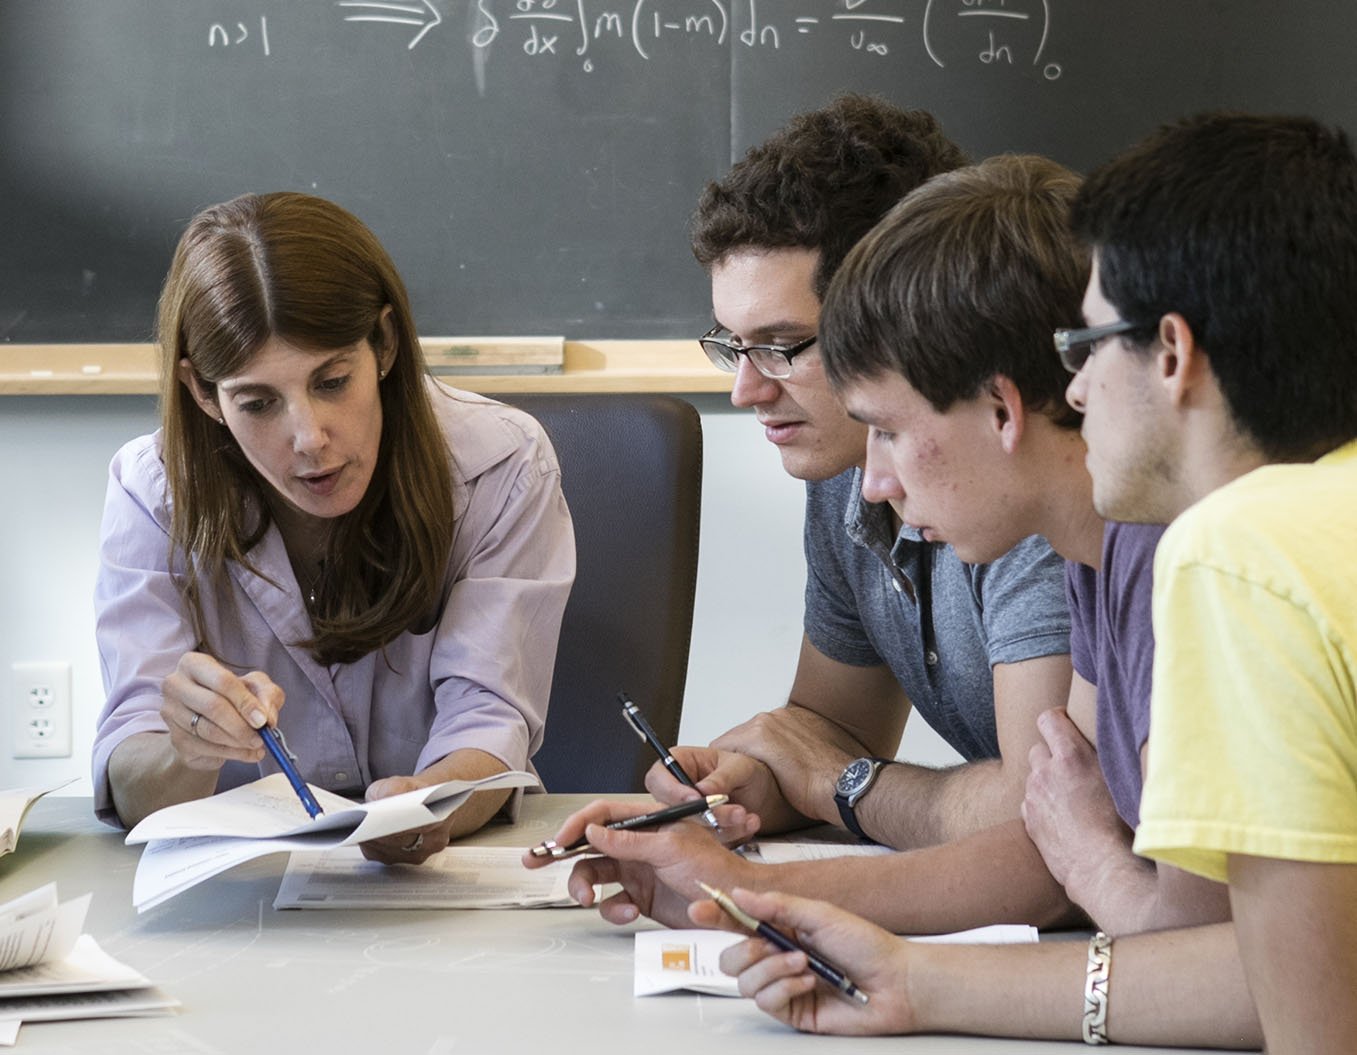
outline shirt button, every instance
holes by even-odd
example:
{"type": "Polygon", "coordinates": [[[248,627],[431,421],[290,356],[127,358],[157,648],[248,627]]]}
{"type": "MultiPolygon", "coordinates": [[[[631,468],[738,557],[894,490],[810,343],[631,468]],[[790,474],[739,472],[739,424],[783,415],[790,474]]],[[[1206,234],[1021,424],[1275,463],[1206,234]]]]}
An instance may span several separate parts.
{"type": "Polygon", "coordinates": [[[939,659],[938,654],[933,650],[928,650],[925,656],[926,662],[928,666],[936,666],[939,659]]]}
{"type": "Polygon", "coordinates": [[[341,783],[347,780],[348,776],[346,772],[340,771],[334,774],[334,779],[336,783],[341,783]]]}

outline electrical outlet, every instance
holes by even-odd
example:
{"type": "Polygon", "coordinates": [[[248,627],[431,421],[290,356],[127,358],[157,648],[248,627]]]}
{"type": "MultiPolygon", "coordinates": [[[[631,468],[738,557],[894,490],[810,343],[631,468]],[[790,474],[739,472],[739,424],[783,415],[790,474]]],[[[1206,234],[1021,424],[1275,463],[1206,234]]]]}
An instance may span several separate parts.
{"type": "Polygon", "coordinates": [[[72,750],[71,670],[68,662],[19,662],[11,665],[12,758],[70,757],[72,750]]]}

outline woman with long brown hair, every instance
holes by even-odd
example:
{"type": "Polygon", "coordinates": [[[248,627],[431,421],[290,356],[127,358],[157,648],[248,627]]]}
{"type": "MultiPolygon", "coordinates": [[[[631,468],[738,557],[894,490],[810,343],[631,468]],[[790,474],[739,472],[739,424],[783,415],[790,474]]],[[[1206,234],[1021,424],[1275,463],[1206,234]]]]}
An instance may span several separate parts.
{"type": "MultiPolygon", "coordinates": [[[[353,215],[322,198],[280,193],[243,196],[199,213],[181,238],[160,301],[161,429],[124,445],[112,461],[96,593],[97,631],[107,693],[92,755],[97,812],[107,821],[130,825],[156,809],[254,780],[272,769],[257,729],[275,723],[285,735],[308,783],[375,798],[442,781],[524,768],[541,741],[560,622],[574,572],[573,534],[553,450],[540,425],[521,412],[428,378],[403,283],[378,239],[353,215]]],[[[481,791],[438,827],[366,846],[370,857],[417,862],[485,822],[504,804],[508,791],[481,791]]]]}

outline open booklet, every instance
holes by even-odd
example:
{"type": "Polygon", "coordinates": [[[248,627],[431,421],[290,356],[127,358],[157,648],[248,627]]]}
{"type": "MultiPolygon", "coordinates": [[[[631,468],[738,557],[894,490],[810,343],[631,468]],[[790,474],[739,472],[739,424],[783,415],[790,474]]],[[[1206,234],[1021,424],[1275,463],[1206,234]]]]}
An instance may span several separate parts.
{"type": "Polygon", "coordinates": [[[133,902],[142,912],[225,870],[267,854],[295,851],[319,851],[347,846],[436,824],[451,815],[474,791],[538,785],[538,779],[527,772],[511,771],[478,780],[456,780],[369,802],[355,802],[313,786],[312,791],[324,812],[312,820],[284,776],[278,773],[210,797],[172,805],[145,818],[126,837],[129,844],[146,843],[134,878],[133,902]]]}
{"type": "Polygon", "coordinates": [[[91,895],[59,904],[55,884],[48,884],[0,907],[0,1044],[12,1044],[20,1023],[30,1021],[160,1014],[179,1006],[139,973],[106,955],[91,936],[82,933],[91,895]]]}
{"type": "Polygon", "coordinates": [[[44,795],[74,783],[76,778],[72,778],[50,786],[0,790],[0,855],[15,851],[22,824],[33,804],[44,795]]]}

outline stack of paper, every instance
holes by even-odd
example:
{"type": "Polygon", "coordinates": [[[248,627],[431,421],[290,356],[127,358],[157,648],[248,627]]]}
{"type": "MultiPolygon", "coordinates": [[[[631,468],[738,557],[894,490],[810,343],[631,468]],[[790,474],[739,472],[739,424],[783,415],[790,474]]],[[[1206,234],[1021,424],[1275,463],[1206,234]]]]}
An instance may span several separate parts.
{"type": "Polygon", "coordinates": [[[142,820],[127,836],[127,844],[146,843],[134,879],[133,902],[142,912],[225,870],[267,854],[294,851],[323,851],[434,825],[450,816],[474,791],[537,785],[537,778],[523,771],[510,771],[479,780],[449,782],[359,804],[316,787],[310,787],[324,812],[312,820],[281,772],[213,796],[167,807],[142,820]]]}
{"type": "Polygon", "coordinates": [[[49,884],[0,907],[0,1044],[13,1045],[22,1023],[47,1020],[140,1016],[165,1013],[179,1005],[137,972],[106,955],[91,936],[81,934],[91,895],[59,904],[55,885],[49,884]]]}

